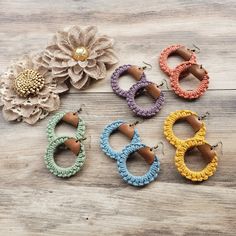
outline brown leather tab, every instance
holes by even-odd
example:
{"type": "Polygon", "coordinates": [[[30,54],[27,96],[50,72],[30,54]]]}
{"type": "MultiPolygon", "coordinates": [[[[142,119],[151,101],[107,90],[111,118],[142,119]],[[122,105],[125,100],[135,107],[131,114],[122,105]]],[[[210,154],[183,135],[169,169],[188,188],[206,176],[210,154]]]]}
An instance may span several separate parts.
{"type": "Polygon", "coordinates": [[[202,122],[199,120],[197,116],[193,115],[188,115],[190,116],[185,117],[185,119],[191,126],[194,130],[196,132],[200,130],[202,126],[202,122]]]}
{"type": "Polygon", "coordinates": [[[189,73],[190,72],[191,73],[197,78],[201,81],[207,73],[207,72],[204,68],[197,64],[194,64],[192,65],[188,68],[189,73]]]}
{"type": "Polygon", "coordinates": [[[69,148],[75,155],[78,155],[80,151],[80,148],[81,146],[79,141],[73,138],[69,138],[71,139],[68,139],[64,142],[65,146],[69,148]]]}
{"type": "Polygon", "coordinates": [[[185,46],[178,48],[175,52],[175,54],[179,55],[181,57],[185,60],[187,61],[191,59],[193,52],[185,47],[185,46]]]}
{"type": "Polygon", "coordinates": [[[155,99],[158,99],[160,96],[161,91],[160,89],[156,84],[152,83],[153,84],[150,84],[147,86],[145,88],[148,94],[150,94],[151,97],[155,99]]]}
{"type": "Polygon", "coordinates": [[[140,80],[142,75],[144,72],[143,68],[136,66],[133,66],[129,67],[127,71],[129,75],[130,74],[135,80],[139,81],[140,80]]]}
{"type": "Polygon", "coordinates": [[[62,120],[67,123],[70,124],[75,127],[78,127],[79,122],[79,118],[77,113],[69,112],[67,113],[63,116],[62,120]]]}
{"type": "Polygon", "coordinates": [[[203,144],[196,147],[198,148],[198,149],[202,155],[204,157],[208,160],[210,161],[215,157],[216,153],[214,150],[213,151],[211,145],[207,144],[203,144]]]}
{"type": "Polygon", "coordinates": [[[156,154],[152,151],[151,151],[150,147],[144,147],[140,149],[137,151],[143,158],[144,158],[147,163],[151,165],[154,161],[155,155],[156,154]]]}
{"type": "Polygon", "coordinates": [[[118,129],[119,131],[130,139],[132,139],[134,134],[134,127],[129,125],[130,124],[125,123],[121,125],[120,125],[118,129]]]}
{"type": "MultiPolygon", "coordinates": [[[[142,148],[137,151],[145,160],[148,164],[152,164],[154,160],[155,156],[154,152],[150,150],[150,147],[145,147],[143,148],[142,148]]],[[[119,131],[130,139],[132,139],[134,134],[134,127],[129,125],[130,124],[125,123],[121,125],[120,125],[118,129],[119,131]]]]}

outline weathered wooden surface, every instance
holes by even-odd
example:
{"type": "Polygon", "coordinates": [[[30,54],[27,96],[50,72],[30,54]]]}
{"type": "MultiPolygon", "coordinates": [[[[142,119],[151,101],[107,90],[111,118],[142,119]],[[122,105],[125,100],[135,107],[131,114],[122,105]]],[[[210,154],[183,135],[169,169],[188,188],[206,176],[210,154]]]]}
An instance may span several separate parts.
{"type": "MultiPolygon", "coordinates": [[[[61,110],[76,110],[81,104],[85,104],[81,115],[87,123],[87,138],[85,142],[87,157],[86,164],[79,174],[67,180],[62,180],[51,175],[45,167],[43,159],[47,143],[45,129],[50,116],[33,127],[23,124],[8,124],[0,114],[1,149],[0,180],[0,235],[236,235],[236,229],[236,161],[235,157],[236,151],[235,143],[236,137],[236,95],[235,68],[236,48],[235,44],[236,30],[236,1],[118,1],[69,1],[0,0],[0,72],[4,71],[11,60],[16,59],[25,52],[42,49],[55,31],[66,26],[78,23],[82,25],[96,24],[101,32],[113,36],[115,40],[121,63],[140,64],[143,60],[153,64],[153,69],[147,73],[149,79],[157,82],[166,76],[160,71],[156,62],[159,52],[165,47],[173,43],[181,43],[190,46],[194,43],[202,49],[198,56],[199,60],[207,69],[211,77],[210,90],[200,99],[194,102],[187,102],[178,98],[170,91],[165,91],[166,103],[162,110],[157,116],[142,123],[137,126],[144,142],[153,146],[161,139],[165,145],[165,155],[157,151],[161,161],[161,174],[157,181],[144,188],[137,189],[124,183],[118,175],[115,162],[104,155],[99,148],[99,135],[106,124],[120,118],[131,121],[136,119],[128,108],[124,100],[112,94],[108,79],[92,86],[87,92],[79,93],[73,90],[62,98],[61,110]],[[200,184],[193,184],[185,180],[177,173],[173,161],[174,149],[165,139],[162,132],[164,119],[172,111],[186,108],[201,113],[209,111],[211,115],[207,120],[207,139],[211,145],[221,140],[223,144],[223,155],[219,154],[220,162],[216,174],[207,181],[200,184]]],[[[144,162],[131,160],[128,164],[134,173],[142,173],[145,168],[144,162]]],[[[183,136],[192,134],[186,125],[177,125],[176,132],[183,136]]],[[[128,142],[117,135],[112,138],[112,144],[117,148],[128,142]]],[[[59,163],[68,164],[74,161],[69,154],[67,161],[61,154],[58,158],[59,163]]],[[[73,133],[73,129],[61,127],[57,133],[73,133]]],[[[188,164],[196,167],[199,161],[191,156],[188,164]]],[[[123,87],[129,85],[122,80],[123,87]]]]}

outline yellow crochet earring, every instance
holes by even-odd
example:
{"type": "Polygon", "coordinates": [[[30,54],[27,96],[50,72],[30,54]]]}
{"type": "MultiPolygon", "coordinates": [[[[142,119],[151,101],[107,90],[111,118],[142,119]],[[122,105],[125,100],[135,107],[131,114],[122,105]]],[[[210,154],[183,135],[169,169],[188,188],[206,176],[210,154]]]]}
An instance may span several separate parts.
{"type": "Polygon", "coordinates": [[[176,147],[175,162],[177,169],[182,176],[193,181],[201,181],[206,180],[213,175],[216,170],[217,166],[218,160],[216,153],[213,149],[213,147],[205,141],[206,127],[204,123],[200,117],[194,112],[187,110],[181,110],[171,113],[166,119],[164,125],[164,134],[169,142],[176,147]],[[184,157],[187,150],[194,147],[198,148],[203,157],[210,161],[205,168],[200,171],[192,171],[186,166],[184,157]],[[177,120],[181,120],[179,119],[183,119],[191,125],[195,132],[194,137],[183,140],[176,137],[173,131],[173,126],[177,120]]]}

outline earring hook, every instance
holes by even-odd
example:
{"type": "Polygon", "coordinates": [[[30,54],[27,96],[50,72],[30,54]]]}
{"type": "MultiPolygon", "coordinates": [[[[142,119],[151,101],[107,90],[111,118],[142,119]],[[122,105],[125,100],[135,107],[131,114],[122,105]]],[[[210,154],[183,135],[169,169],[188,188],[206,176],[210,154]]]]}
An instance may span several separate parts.
{"type": "Polygon", "coordinates": [[[206,113],[198,117],[199,120],[203,120],[204,119],[210,115],[211,114],[207,111],[206,113]]]}
{"type": "Polygon", "coordinates": [[[223,156],[223,143],[224,142],[220,141],[215,144],[211,146],[211,148],[212,150],[219,146],[220,144],[221,153],[223,156]]]}
{"type": "Polygon", "coordinates": [[[150,148],[151,151],[155,150],[159,148],[161,145],[161,151],[163,155],[165,155],[164,148],[164,143],[161,141],[159,142],[154,146],[150,148]]]}
{"type": "Polygon", "coordinates": [[[141,122],[137,120],[132,123],[128,125],[131,127],[133,127],[140,123],[141,122]]]}
{"type": "Polygon", "coordinates": [[[157,86],[163,86],[165,84],[168,90],[169,90],[169,87],[166,79],[163,79],[159,85],[157,86]]]}
{"type": "Polygon", "coordinates": [[[151,70],[152,69],[152,65],[144,61],[143,60],[143,64],[144,64],[146,65],[142,67],[144,70],[148,68],[149,69],[151,70]]]}
{"type": "Polygon", "coordinates": [[[197,53],[195,54],[199,54],[201,50],[200,49],[199,47],[194,44],[192,44],[194,48],[189,50],[192,50],[190,51],[197,53]]]}

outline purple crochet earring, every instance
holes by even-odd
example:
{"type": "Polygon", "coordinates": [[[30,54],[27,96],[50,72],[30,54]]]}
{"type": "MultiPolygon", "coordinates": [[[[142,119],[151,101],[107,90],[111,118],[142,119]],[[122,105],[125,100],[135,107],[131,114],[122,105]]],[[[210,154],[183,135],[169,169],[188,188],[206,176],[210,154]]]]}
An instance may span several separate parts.
{"type": "Polygon", "coordinates": [[[118,80],[122,75],[127,74],[131,75],[135,80],[140,81],[146,81],[146,77],[144,73],[144,69],[147,67],[141,67],[133,66],[128,64],[126,65],[121,66],[115,70],[111,77],[111,86],[114,92],[115,93],[119,96],[125,98],[126,98],[129,91],[124,90],[120,88],[118,84],[118,80]]]}
{"type": "Polygon", "coordinates": [[[162,106],[164,103],[164,95],[161,91],[157,85],[149,81],[140,81],[132,86],[129,91],[128,95],[126,98],[128,105],[133,112],[137,114],[136,115],[147,118],[154,116],[155,114],[159,112],[162,107],[162,106]],[[135,96],[141,88],[142,89],[145,88],[150,95],[155,99],[155,102],[151,107],[147,108],[143,108],[137,105],[135,101],[135,96]]]}
{"type": "Polygon", "coordinates": [[[164,102],[164,95],[161,91],[159,87],[159,86],[154,83],[147,80],[145,75],[144,70],[147,67],[140,67],[132,65],[124,65],[122,66],[121,66],[115,70],[111,77],[111,86],[114,92],[119,96],[125,98],[131,110],[138,116],[145,117],[143,118],[148,118],[153,116],[157,113],[158,113],[162,106],[164,102]],[[155,102],[150,108],[143,108],[137,105],[135,101],[135,98],[137,94],[138,94],[140,90],[146,90],[146,92],[154,98],[155,102]],[[118,82],[119,77],[120,77],[126,73],[132,76],[138,82],[132,86],[128,91],[124,90],[119,87],[118,82]]]}

